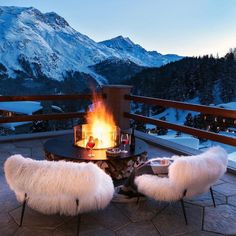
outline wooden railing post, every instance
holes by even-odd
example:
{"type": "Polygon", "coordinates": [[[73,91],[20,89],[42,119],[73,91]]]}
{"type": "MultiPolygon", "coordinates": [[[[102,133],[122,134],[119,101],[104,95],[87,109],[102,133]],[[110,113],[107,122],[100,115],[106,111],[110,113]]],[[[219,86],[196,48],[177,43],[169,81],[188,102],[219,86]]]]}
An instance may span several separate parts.
{"type": "Polygon", "coordinates": [[[117,126],[124,130],[129,128],[129,119],[124,117],[124,113],[126,112],[130,112],[130,102],[129,100],[125,100],[125,95],[129,95],[132,88],[132,86],[122,85],[104,85],[102,89],[103,95],[104,93],[106,97],[105,101],[106,105],[108,108],[112,113],[115,120],[117,126]]]}

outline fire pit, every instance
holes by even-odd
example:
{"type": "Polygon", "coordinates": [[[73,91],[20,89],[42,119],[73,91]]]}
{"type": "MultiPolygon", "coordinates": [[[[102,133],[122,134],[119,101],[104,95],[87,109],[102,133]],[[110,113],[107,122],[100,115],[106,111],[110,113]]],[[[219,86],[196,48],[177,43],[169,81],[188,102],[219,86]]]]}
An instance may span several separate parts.
{"type": "Polygon", "coordinates": [[[127,147],[128,153],[121,153],[116,156],[111,155],[111,156],[107,154],[106,149],[97,149],[93,150],[94,157],[90,157],[88,154],[90,153],[88,149],[79,147],[74,145],[74,139],[72,135],[64,135],[64,136],[56,138],[49,139],[44,145],[45,156],[47,160],[54,161],[65,160],[63,161],[84,162],[94,162],[114,179],[121,179],[125,178],[129,176],[134,167],[143,163],[147,160],[147,144],[142,140],[136,138],[136,143],[135,150],[131,151],[127,147]]]}
{"type": "Polygon", "coordinates": [[[147,157],[146,148],[146,144],[141,140],[137,140],[135,149],[131,151],[128,144],[128,149],[126,153],[122,152],[118,152],[118,156],[111,153],[106,150],[116,147],[115,149],[120,150],[120,128],[116,125],[112,115],[107,109],[101,99],[95,97],[93,100],[93,104],[86,117],[87,124],[78,125],[74,127],[74,136],[72,141],[71,136],[67,137],[49,140],[45,144],[45,151],[46,159],[51,160],[55,160],[78,161],[78,162],[85,161],[91,161],[96,163],[101,168],[115,179],[121,179],[129,176],[134,167],[146,161],[147,157]]]}
{"type": "Polygon", "coordinates": [[[93,140],[93,149],[105,149],[114,147],[119,145],[120,141],[120,128],[116,126],[113,116],[107,109],[101,97],[94,95],[93,99],[93,103],[89,112],[86,117],[87,124],[80,125],[74,127],[74,145],[84,148],[87,148],[90,140],[93,140]]]}
{"type": "Polygon", "coordinates": [[[86,148],[90,138],[93,137],[95,144],[93,148],[94,149],[105,149],[112,148],[120,145],[120,128],[116,126],[110,126],[108,130],[100,128],[100,126],[96,127],[95,132],[93,129],[93,125],[89,124],[84,124],[82,125],[78,125],[74,127],[74,145],[82,148],[86,148]]]}

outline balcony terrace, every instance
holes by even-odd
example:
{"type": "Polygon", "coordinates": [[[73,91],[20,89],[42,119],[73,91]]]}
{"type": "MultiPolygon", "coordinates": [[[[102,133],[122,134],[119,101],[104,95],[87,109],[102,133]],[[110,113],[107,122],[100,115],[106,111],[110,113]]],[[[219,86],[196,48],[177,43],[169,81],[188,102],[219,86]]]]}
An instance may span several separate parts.
{"type": "MultiPolygon", "coordinates": [[[[82,215],[80,231],[80,235],[138,235],[183,235],[187,236],[210,235],[236,235],[236,179],[234,162],[229,164],[228,171],[213,187],[217,207],[214,209],[211,199],[210,192],[199,196],[190,200],[186,200],[185,203],[189,224],[185,225],[184,219],[182,215],[181,206],[179,202],[169,204],[164,202],[157,202],[151,199],[137,203],[112,203],[103,211],[87,213],[82,215]]],[[[4,177],[3,166],[4,162],[10,155],[19,154],[34,159],[41,160],[45,158],[44,147],[44,143],[50,138],[57,136],[61,136],[74,132],[71,130],[6,136],[0,137],[0,161],[1,165],[0,174],[0,234],[5,236],[10,235],[46,235],[75,235],[76,231],[76,218],[56,215],[51,215],[47,216],[39,213],[27,207],[24,220],[22,227],[18,227],[21,211],[21,206],[17,201],[14,194],[9,188],[4,177]]],[[[128,119],[134,119],[188,133],[197,136],[236,146],[235,139],[206,131],[178,125],[130,113],[129,108],[129,104],[130,100],[142,102],[145,100],[149,103],[158,103],[159,101],[155,99],[149,99],[128,95],[126,87],[125,90],[119,90],[115,95],[113,91],[104,90],[105,96],[107,101],[107,105],[112,107],[114,114],[117,114],[117,122],[122,129],[128,129],[128,119]],[[124,98],[121,103],[112,106],[112,100],[117,102],[117,98],[124,98]]],[[[181,154],[186,155],[199,153],[199,151],[137,131],[136,136],[146,141],[148,146],[147,150],[149,158],[156,157],[171,156],[175,154],[181,154]]],[[[83,117],[85,113],[61,113],[63,114],[37,115],[0,118],[0,123],[39,120],[66,119],[83,117]]],[[[0,101],[27,100],[45,100],[62,99],[63,96],[36,96],[34,97],[0,97],[0,101]]],[[[229,111],[217,108],[210,108],[202,111],[211,114],[229,117],[236,119],[236,111],[229,111]]],[[[160,100],[161,105],[172,106],[176,105],[179,109],[204,109],[204,107],[187,107],[182,103],[169,103],[165,104],[160,100]]],[[[71,95],[65,99],[72,99],[91,98],[90,95],[83,96],[71,95]]]]}

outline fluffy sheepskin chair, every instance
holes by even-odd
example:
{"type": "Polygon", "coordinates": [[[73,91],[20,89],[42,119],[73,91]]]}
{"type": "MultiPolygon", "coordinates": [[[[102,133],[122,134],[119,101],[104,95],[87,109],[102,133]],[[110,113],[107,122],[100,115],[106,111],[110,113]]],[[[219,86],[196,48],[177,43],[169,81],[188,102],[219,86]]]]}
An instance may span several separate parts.
{"type": "Polygon", "coordinates": [[[190,198],[196,195],[201,194],[210,190],[213,202],[215,207],[215,203],[213,193],[211,186],[226,172],[228,159],[226,151],[222,148],[217,146],[209,149],[205,152],[198,155],[192,156],[173,156],[174,162],[169,166],[168,177],[159,177],[155,175],[142,175],[135,178],[135,182],[137,186],[139,192],[156,200],[161,201],[176,201],[180,200],[181,202],[186,224],[187,224],[187,220],[184,205],[183,198],[190,198]]]}
{"type": "Polygon", "coordinates": [[[25,206],[26,202],[28,206],[35,210],[45,214],[53,214],[57,213],[65,215],[69,215],[73,216],[78,215],[78,224],[77,233],[78,235],[80,214],[81,213],[105,208],[110,202],[113,196],[114,190],[114,186],[111,177],[96,165],[92,163],[77,163],[61,161],[55,162],[43,160],[39,161],[24,157],[20,155],[13,155],[7,159],[4,165],[4,169],[7,182],[12,190],[15,192],[16,197],[19,202],[23,202],[22,215],[20,225],[21,227],[23,218],[25,206]]]}

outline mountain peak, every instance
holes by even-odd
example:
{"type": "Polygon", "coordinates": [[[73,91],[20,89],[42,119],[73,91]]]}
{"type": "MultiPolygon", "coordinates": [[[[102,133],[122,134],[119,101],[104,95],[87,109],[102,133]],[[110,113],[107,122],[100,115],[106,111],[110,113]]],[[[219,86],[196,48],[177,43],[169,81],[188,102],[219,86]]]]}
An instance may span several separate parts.
{"type": "Polygon", "coordinates": [[[122,50],[126,48],[126,49],[132,47],[136,46],[135,45],[128,37],[124,38],[124,37],[120,35],[120,36],[115,37],[111,39],[99,42],[99,44],[102,44],[107,46],[108,47],[117,49],[122,50]]]}
{"type": "MultiPolygon", "coordinates": [[[[77,71],[94,74],[88,66],[94,65],[105,60],[115,59],[125,61],[126,63],[130,61],[140,66],[157,67],[169,62],[173,59],[163,57],[156,53],[147,51],[139,45],[131,41],[128,37],[118,36],[112,39],[97,43],[88,37],[78,32],[69,26],[65,19],[54,12],[43,13],[32,7],[0,7],[0,20],[1,24],[0,31],[0,62],[7,70],[10,76],[15,77],[21,77],[23,72],[29,78],[33,78],[39,75],[44,75],[50,78],[63,79],[63,73],[68,70],[73,71],[77,71]]],[[[176,61],[182,57],[175,58],[176,61]]]]}
{"type": "Polygon", "coordinates": [[[126,38],[122,36],[117,36],[117,37],[107,40],[101,42],[98,44],[102,44],[108,47],[117,51],[118,50],[120,55],[125,58],[126,58],[135,63],[138,65],[150,67],[158,67],[164,64],[166,64],[172,61],[178,60],[182,58],[181,56],[166,57],[156,51],[150,51],[150,52],[146,50],[138,44],[133,43],[127,36],[126,38]]]}
{"type": "Polygon", "coordinates": [[[33,16],[36,20],[38,20],[47,24],[55,28],[55,26],[64,28],[65,26],[69,26],[69,25],[65,19],[54,12],[45,13],[45,14],[41,12],[37,9],[33,7],[25,7],[5,6],[0,6],[0,16],[3,12],[4,13],[9,16],[10,15],[14,16],[18,18],[22,18],[19,20],[22,21],[24,17],[25,18],[33,20],[33,16]]]}
{"type": "Polygon", "coordinates": [[[110,39],[110,41],[118,41],[128,43],[134,45],[134,44],[130,39],[129,37],[124,37],[121,35],[118,36],[114,38],[110,39]]]}
{"type": "Polygon", "coordinates": [[[57,14],[58,13],[52,12],[48,12],[50,13],[46,13],[43,15],[47,18],[48,22],[48,23],[53,24],[54,24],[65,27],[65,26],[69,26],[68,22],[62,17],[57,14]]]}

